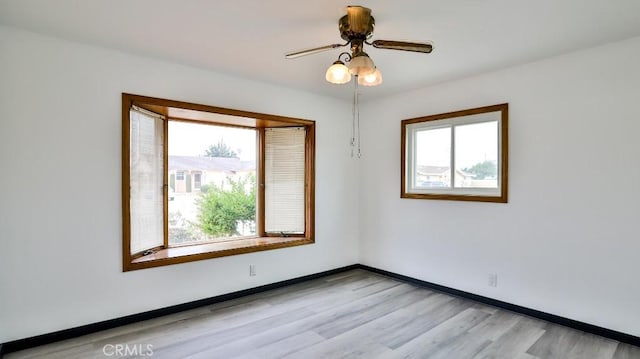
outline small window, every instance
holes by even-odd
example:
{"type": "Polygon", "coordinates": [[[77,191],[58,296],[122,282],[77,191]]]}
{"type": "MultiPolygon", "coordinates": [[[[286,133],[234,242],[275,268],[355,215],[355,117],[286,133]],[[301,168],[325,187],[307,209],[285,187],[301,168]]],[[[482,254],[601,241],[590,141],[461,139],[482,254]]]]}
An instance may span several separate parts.
{"type": "Polygon", "coordinates": [[[406,120],[402,121],[401,127],[402,137],[402,149],[401,198],[438,199],[495,202],[507,202],[507,154],[508,104],[497,105],[406,120]]]}
{"type": "Polygon", "coordinates": [[[201,173],[197,172],[193,174],[194,182],[194,188],[197,189],[201,189],[202,183],[202,177],[201,173]]]}
{"type": "Polygon", "coordinates": [[[179,181],[184,181],[185,179],[185,175],[184,171],[176,171],[176,180],[179,181]]]}

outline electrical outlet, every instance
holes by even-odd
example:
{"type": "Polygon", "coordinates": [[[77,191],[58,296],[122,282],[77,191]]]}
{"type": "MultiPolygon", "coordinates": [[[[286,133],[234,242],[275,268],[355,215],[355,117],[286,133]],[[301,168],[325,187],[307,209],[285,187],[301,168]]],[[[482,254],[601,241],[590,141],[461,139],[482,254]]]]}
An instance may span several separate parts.
{"type": "Polygon", "coordinates": [[[250,264],[249,269],[249,275],[252,276],[256,276],[256,265],[254,264],[250,264]]]}
{"type": "Polygon", "coordinates": [[[493,287],[497,287],[498,280],[497,276],[498,275],[494,273],[490,273],[488,276],[488,286],[493,287]]]}

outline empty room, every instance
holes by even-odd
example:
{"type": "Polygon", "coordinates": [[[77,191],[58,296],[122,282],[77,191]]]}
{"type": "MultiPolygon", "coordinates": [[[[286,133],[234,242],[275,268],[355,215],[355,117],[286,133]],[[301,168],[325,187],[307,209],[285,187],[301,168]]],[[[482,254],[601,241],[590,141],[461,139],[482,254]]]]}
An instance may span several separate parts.
{"type": "Polygon", "coordinates": [[[0,0],[0,331],[0,358],[385,358],[640,359],[640,0],[560,0],[346,1],[58,0],[0,0]]]}

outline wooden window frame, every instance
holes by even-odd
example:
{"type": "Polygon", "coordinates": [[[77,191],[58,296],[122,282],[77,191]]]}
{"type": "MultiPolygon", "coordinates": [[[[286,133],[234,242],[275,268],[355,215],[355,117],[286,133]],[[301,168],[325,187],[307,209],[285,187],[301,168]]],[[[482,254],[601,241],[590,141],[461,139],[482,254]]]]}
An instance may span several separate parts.
{"type": "MultiPolygon", "coordinates": [[[[401,122],[401,198],[470,201],[504,203],[508,203],[508,103],[482,107],[403,120],[401,122]],[[498,180],[500,185],[498,195],[470,194],[462,194],[456,193],[456,187],[449,190],[434,190],[428,193],[419,193],[410,191],[408,181],[411,181],[411,176],[408,172],[413,167],[406,161],[410,161],[413,155],[408,152],[412,150],[406,137],[413,132],[407,128],[410,125],[433,121],[438,121],[445,123],[450,120],[449,126],[454,127],[459,125],[453,123],[456,121],[464,121],[463,117],[488,113],[499,112],[499,130],[498,143],[500,151],[498,157],[498,180]]],[[[453,143],[452,145],[452,155],[454,154],[453,143]]],[[[455,169],[450,166],[452,171],[455,169]]]]}
{"type": "Polygon", "coordinates": [[[315,121],[218,107],[124,93],[122,93],[122,196],[123,218],[123,244],[122,249],[123,271],[128,271],[240,254],[315,243],[315,121]],[[256,237],[236,239],[222,242],[212,242],[174,247],[168,247],[168,143],[167,136],[169,120],[244,128],[251,128],[257,130],[257,176],[256,237]],[[165,119],[164,154],[164,216],[163,220],[165,231],[164,245],[143,253],[131,254],[130,189],[130,109],[134,106],[163,115],[165,119]],[[305,193],[304,206],[305,229],[303,234],[292,234],[285,237],[265,232],[264,217],[265,213],[264,162],[265,129],[276,127],[304,127],[306,132],[305,145],[305,193]]]}

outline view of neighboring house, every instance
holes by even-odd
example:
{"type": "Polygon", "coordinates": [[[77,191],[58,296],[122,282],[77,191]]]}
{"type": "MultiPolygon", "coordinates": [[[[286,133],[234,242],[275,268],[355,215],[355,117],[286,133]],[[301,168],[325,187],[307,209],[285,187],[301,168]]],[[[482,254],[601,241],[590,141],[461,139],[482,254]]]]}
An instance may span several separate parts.
{"type": "Polygon", "coordinates": [[[246,175],[255,171],[255,161],[243,161],[238,158],[196,156],[195,156],[169,156],[169,184],[176,194],[183,193],[199,192],[203,185],[214,185],[224,188],[228,183],[227,178],[247,177],[246,175]]]}
{"type": "MultiPolygon", "coordinates": [[[[173,190],[173,195],[169,197],[169,242],[174,245],[204,241],[217,240],[200,230],[199,223],[199,210],[198,199],[201,193],[206,192],[202,187],[208,185],[214,185],[224,190],[229,190],[230,181],[246,178],[250,173],[255,173],[256,167],[255,161],[243,161],[238,158],[198,156],[173,156],[168,157],[169,190],[173,190]]],[[[243,222],[238,224],[237,232],[241,236],[255,234],[255,222],[248,223],[243,222]]]]}
{"type": "MultiPolygon", "coordinates": [[[[424,187],[448,187],[450,182],[451,174],[450,167],[431,166],[421,165],[423,166],[418,166],[416,180],[417,185],[424,187]]],[[[456,169],[455,183],[455,187],[468,187],[474,175],[472,175],[456,169]]]]}
{"type": "MultiPolygon", "coordinates": [[[[451,171],[450,167],[420,165],[417,168],[416,184],[421,187],[448,187],[451,182],[451,171]]],[[[475,175],[461,170],[455,170],[454,186],[458,188],[497,188],[497,179],[495,178],[475,179],[475,175]]]]}

